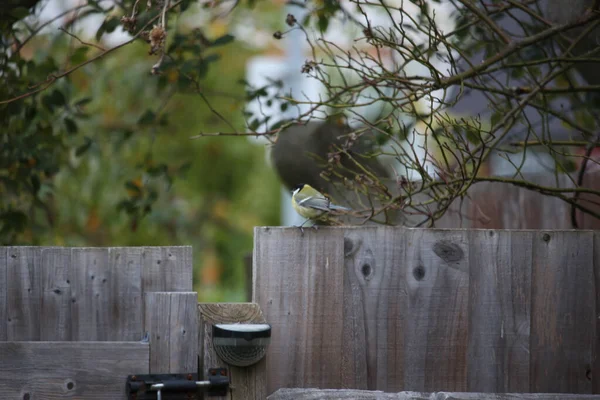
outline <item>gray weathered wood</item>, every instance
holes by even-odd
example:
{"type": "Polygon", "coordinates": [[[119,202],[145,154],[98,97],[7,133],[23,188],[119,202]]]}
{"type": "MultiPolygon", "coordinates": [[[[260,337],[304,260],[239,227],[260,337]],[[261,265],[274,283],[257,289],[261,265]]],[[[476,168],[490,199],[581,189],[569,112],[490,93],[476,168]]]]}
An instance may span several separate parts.
{"type": "Polygon", "coordinates": [[[281,387],[309,386],[327,388],[342,388],[342,350],[344,323],[342,316],[344,311],[343,296],[344,274],[344,229],[305,230],[303,236],[298,228],[256,228],[254,254],[254,301],[259,304],[272,328],[272,339],[268,351],[268,394],[281,387]]]}
{"type": "Polygon", "coordinates": [[[531,345],[531,392],[576,393],[592,393],[591,381],[586,376],[586,371],[591,365],[592,352],[596,323],[595,316],[596,290],[594,286],[593,261],[593,233],[576,231],[533,232],[532,308],[531,345]]]}
{"type": "Polygon", "coordinates": [[[142,272],[142,288],[144,292],[188,292],[193,290],[192,285],[192,248],[189,246],[181,246],[179,247],[147,247],[143,249],[142,258],[143,267],[142,272]]]}
{"type": "Polygon", "coordinates": [[[138,340],[143,336],[143,315],[142,278],[142,247],[127,247],[125,248],[110,248],[109,255],[109,262],[111,270],[110,302],[111,306],[109,340],[133,341],[138,340]]]}
{"type": "Polygon", "coordinates": [[[595,331],[592,349],[592,362],[589,370],[589,374],[592,381],[592,393],[596,394],[600,394],[600,318],[598,318],[598,314],[600,314],[600,232],[596,231],[594,234],[594,262],[593,266],[594,272],[595,296],[595,331]]]}
{"type": "Polygon", "coordinates": [[[197,292],[147,292],[144,298],[145,315],[144,320],[144,330],[149,333],[151,347],[150,358],[150,373],[183,373],[196,371],[198,362],[198,335],[197,292]]]}
{"type": "Polygon", "coordinates": [[[231,385],[236,388],[234,392],[230,391],[227,396],[214,398],[215,400],[222,399],[265,399],[267,395],[266,388],[266,358],[254,365],[242,368],[228,365],[217,356],[212,343],[212,325],[220,323],[262,323],[266,322],[258,305],[254,303],[198,303],[199,334],[200,370],[205,378],[209,368],[222,367],[229,367],[231,385]]]}
{"type": "Polygon", "coordinates": [[[0,398],[8,400],[37,399],[45,399],[49,400],[71,398],[91,400],[98,399],[126,399],[125,391],[127,374],[147,374],[149,369],[149,344],[139,342],[41,342],[0,342],[0,398]]]}
{"type": "Polygon", "coordinates": [[[8,266],[7,264],[8,248],[4,247],[0,247],[0,341],[4,341],[7,340],[7,294],[8,290],[7,285],[7,270],[8,266]]]}
{"type": "Polygon", "coordinates": [[[40,339],[44,341],[67,341],[71,340],[72,331],[71,302],[71,248],[47,248],[42,250],[41,255],[41,277],[42,281],[41,286],[42,290],[41,297],[41,311],[40,315],[41,325],[41,330],[40,339]]]}
{"type": "Polygon", "coordinates": [[[385,227],[369,227],[361,230],[347,230],[344,237],[344,303],[342,349],[342,387],[349,387],[361,389],[374,389],[378,387],[384,387],[391,391],[403,389],[404,384],[404,327],[407,322],[404,314],[407,304],[404,270],[400,268],[397,261],[401,259],[404,253],[404,242],[399,230],[385,227]]]}
{"type": "Polygon", "coordinates": [[[406,325],[404,334],[405,352],[405,368],[404,387],[409,390],[452,390],[465,391],[467,386],[467,365],[466,354],[468,334],[468,315],[469,259],[467,231],[458,231],[408,229],[403,232],[405,239],[405,258],[403,264],[405,272],[408,295],[408,307],[406,311],[406,325]]]}
{"type": "Polygon", "coordinates": [[[532,233],[515,231],[472,230],[470,234],[469,243],[470,282],[469,317],[468,378],[467,390],[471,392],[529,392],[529,350],[531,305],[532,233]]]}
{"type": "Polygon", "coordinates": [[[72,340],[77,341],[109,340],[112,327],[110,324],[112,320],[111,315],[113,311],[111,304],[114,299],[111,298],[111,269],[109,263],[109,248],[73,248],[71,257],[72,273],[71,291],[72,299],[71,311],[72,319],[72,340]]]}
{"type": "Polygon", "coordinates": [[[351,400],[480,400],[588,400],[600,400],[600,395],[556,394],[545,394],[513,393],[499,394],[490,393],[440,392],[435,393],[413,392],[386,393],[379,391],[351,390],[350,389],[342,390],[300,389],[280,389],[268,397],[268,400],[342,400],[346,399],[351,400]]]}
{"type": "Polygon", "coordinates": [[[273,339],[268,355],[267,372],[268,392],[284,387],[358,388],[394,391],[398,389],[425,391],[455,390],[460,391],[580,393],[600,393],[597,319],[600,300],[599,246],[594,244],[594,232],[584,231],[538,231],[442,230],[360,227],[322,228],[318,231],[306,230],[304,236],[294,228],[256,228],[254,257],[254,294],[267,320],[273,327],[273,339]],[[322,374],[316,377],[305,371],[311,367],[322,374]],[[345,243],[344,260],[337,254],[345,243]],[[324,346],[325,331],[330,344],[324,346]],[[329,362],[324,373],[321,365],[329,362]],[[344,312],[339,312],[340,301],[344,312]]]}
{"type": "Polygon", "coordinates": [[[41,247],[9,247],[7,257],[7,320],[7,340],[18,341],[40,340],[40,333],[41,290],[40,265],[40,259],[41,247]]]}

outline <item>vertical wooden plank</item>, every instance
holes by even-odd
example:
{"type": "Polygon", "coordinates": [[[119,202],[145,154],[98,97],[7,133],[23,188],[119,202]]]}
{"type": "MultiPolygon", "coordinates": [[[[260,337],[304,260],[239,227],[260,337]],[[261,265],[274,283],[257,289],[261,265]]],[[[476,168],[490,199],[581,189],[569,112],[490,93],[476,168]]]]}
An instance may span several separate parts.
{"type": "Polygon", "coordinates": [[[170,336],[171,340],[170,349],[170,372],[174,373],[193,372],[198,370],[198,357],[199,353],[198,346],[198,316],[197,312],[198,296],[197,292],[182,292],[171,294],[171,306],[169,324],[171,331],[170,336]]]}
{"type": "Polygon", "coordinates": [[[254,261],[254,298],[263,311],[266,319],[272,326],[272,339],[268,351],[268,394],[281,387],[306,387],[339,388],[342,384],[342,375],[340,369],[342,362],[343,336],[343,290],[344,258],[343,229],[322,227],[317,231],[305,228],[303,236],[298,228],[255,228],[254,261]]]}
{"type": "Polygon", "coordinates": [[[178,247],[147,247],[143,249],[142,258],[143,265],[142,274],[142,288],[143,292],[188,292],[193,290],[192,285],[192,277],[193,273],[192,262],[192,250],[191,246],[182,246],[178,247]]]}
{"type": "Polygon", "coordinates": [[[404,327],[407,322],[404,317],[407,302],[404,274],[397,261],[402,259],[404,252],[401,229],[385,227],[364,227],[357,229],[345,229],[344,246],[345,263],[343,313],[344,328],[342,344],[342,387],[347,387],[394,392],[402,390],[404,386],[404,327]]]}
{"type": "Polygon", "coordinates": [[[576,393],[592,393],[592,382],[586,378],[586,371],[591,363],[591,354],[596,323],[595,318],[595,294],[593,268],[593,233],[583,231],[550,231],[548,232],[536,232],[533,241],[531,355],[531,392],[576,393]]]}
{"type": "Polygon", "coordinates": [[[41,312],[40,316],[41,324],[41,329],[40,340],[47,341],[70,341],[72,333],[71,318],[71,248],[48,248],[41,251],[41,277],[42,283],[41,312]]]}
{"type": "Polygon", "coordinates": [[[8,288],[7,284],[8,254],[8,247],[0,247],[0,341],[7,341],[7,296],[8,288]]]}
{"type": "Polygon", "coordinates": [[[72,253],[71,289],[72,299],[71,309],[72,317],[72,341],[106,341],[111,337],[110,330],[111,314],[113,310],[111,306],[111,285],[112,281],[110,273],[108,248],[73,248],[72,253]]]}
{"type": "Polygon", "coordinates": [[[467,384],[467,368],[468,308],[469,257],[467,231],[408,229],[404,231],[405,237],[405,256],[404,265],[408,295],[408,305],[406,313],[405,340],[405,349],[404,390],[427,391],[465,391],[467,384]]]}
{"type": "Polygon", "coordinates": [[[224,399],[263,399],[267,398],[266,371],[266,358],[254,365],[242,368],[228,365],[217,356],[212,344],[212,326],[216,324],[247,323],[266,323],[265,319],[258,305],[254,303],[198,303],[199,332],[200,370],[205,378],[209,368],[222,367],[229,368],[231,385],[236,390],[223,397],[216,397],[215,400],[224,399]]]}
{"type": "Polygon", "coordinates": [[[40,339],[41,284],[40,273],[40,258],[41,248],[31,247],[8,247],[7,287],[7,340],[18,341],[35,341],[40,339]]]}
{"type": "Polygon", "coordinates": [[[151,349],[150,354],[150,373],[182,373],[196,371],[198,362],[198,335],[197,292],[149,292],[144,294],[145,311],[144,322],[144,330],[149,333],[151,349]]]}
{"type": "Polygon", "coordinates": [[[592,381],[592,394],[600,394],[600,232],[596,231],[594,235],[593,274],[594,272],[594,304],[595,308],[594,312],[595,320],[595,328],[592,349],[592,363],[589,369],[589,377],[592,381]]]}
{"type": "Polygon", "coordinates": [[[469,260],[470,268],[468,358],[468,379],[467,392],[491,392],[500,393],[529,391],[529,349],[531,305],[532,232],[512,231],[474,230],[469,232],[469,260]]]}
{"type": "Polygon", "coordinates": [[[131,341],[140,340],[144,334],[143,327],[142,270],[142,247],[124,247],[120,248],[109,248],[109,263],[111,272],[110,299],[111,306],[109,340],[122,341],[131,341]]]}

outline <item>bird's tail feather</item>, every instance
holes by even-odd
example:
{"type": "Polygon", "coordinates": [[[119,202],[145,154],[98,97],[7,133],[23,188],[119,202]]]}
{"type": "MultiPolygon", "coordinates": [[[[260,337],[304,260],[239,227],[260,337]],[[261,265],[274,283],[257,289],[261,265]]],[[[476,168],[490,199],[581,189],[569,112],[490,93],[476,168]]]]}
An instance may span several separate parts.
{"type": "Polygon", "coordinates": [[[333,204],[330,204],[329,207],[330,209],[335,210],[347,211],[351,211],[351,209],[346,207],[341,206],[333,204]]]}

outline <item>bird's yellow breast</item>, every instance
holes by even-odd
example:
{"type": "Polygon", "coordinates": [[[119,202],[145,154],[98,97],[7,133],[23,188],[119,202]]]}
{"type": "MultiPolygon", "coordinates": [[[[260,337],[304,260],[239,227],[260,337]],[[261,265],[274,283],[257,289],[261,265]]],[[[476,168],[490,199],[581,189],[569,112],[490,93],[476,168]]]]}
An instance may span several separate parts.
{"type": "Polygon", "coordinates": [[[292,205],[298,214],[305,218],[310,219],[315,219],[321,216],[324,212],[325,211],[314,209],[315,208],[306,207],[299,205],[294,197],[292,197],[292,205]]]}

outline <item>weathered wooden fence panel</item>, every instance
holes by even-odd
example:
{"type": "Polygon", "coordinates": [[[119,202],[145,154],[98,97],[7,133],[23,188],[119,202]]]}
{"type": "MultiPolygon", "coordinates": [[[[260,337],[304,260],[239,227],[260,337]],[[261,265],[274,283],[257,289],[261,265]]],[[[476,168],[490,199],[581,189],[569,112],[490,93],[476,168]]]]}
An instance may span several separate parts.
{"type": "Polygon", "coordinates": [[[76,398],[90,400],[125,399],[125,377],[130,374],[149,374],[149,343],[136,342],[0,342],[0,399],[53,399],[76,398]]]}
{"type": "Polygon", "coordinates": [[[198,342],[197,293],[192,291],[192,272],[191,247],[64,248],[60,247],[0,247],[0,399],[49,398],[124,399],[126,375],[145,373],[172,373],[195,372],[198,366],[198,342]]]}
{"type": "Polygon", "coordinates": [[[347,227],[300,231],[294,228],[257,228],[255,232],[254,265],[254,301],[260,305],[273,330],[267,368],[268,392],[287,387],[302,387],[372,389],[387,391],[411,390],[418,391],[494,392],[599,393],[598,344],[597,317],[600,298],[598,285],[600,258],[594,257],[600,233],[589,231],[536,231],[432,230],[383,227],[347,227]]]}
{"type": "Polygon", "coordinates": [[[144,315],[143,292],[192,292],[192,272],[191,247],[70,248],[52,247],[0,247],[0,318],[0,340],[19,341],[57,340],[88,341],[131,341],[140,340],[144,334],[144,315]]]}
{"type": "Polygon", "coordinates": [[[505,394],[462,392],[440,392],[434,393],[412,392],[405,391],[397,393],[386,393],[379,391],[347,390],[292,389],[280,389],[268,397],[268,400],[600,400],[600,395],[555,394],[530,394],[526,393],[512,394],[505,394]]]}

